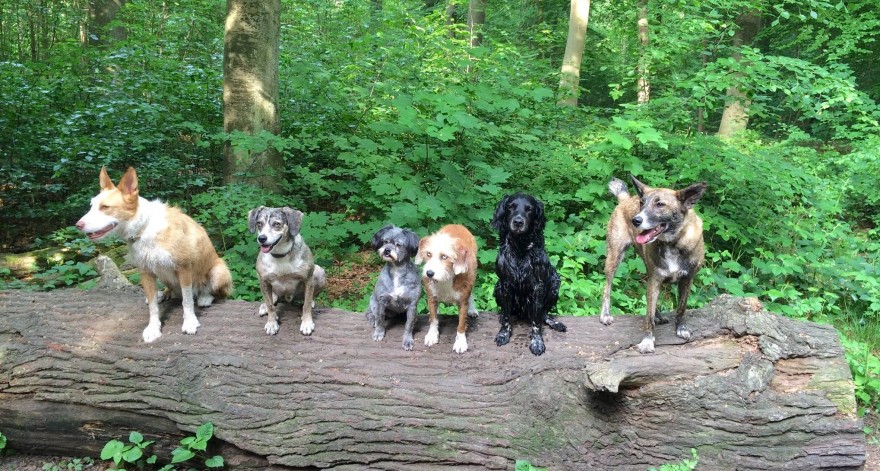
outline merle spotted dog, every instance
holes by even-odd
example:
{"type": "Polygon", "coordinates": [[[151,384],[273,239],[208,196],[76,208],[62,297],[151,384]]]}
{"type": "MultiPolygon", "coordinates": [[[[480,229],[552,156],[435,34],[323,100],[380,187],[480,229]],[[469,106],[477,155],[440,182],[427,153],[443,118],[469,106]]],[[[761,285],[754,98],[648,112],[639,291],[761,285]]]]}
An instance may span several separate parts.
{"type": "Polygon", "coordinates": [[[542,203],[529,194],[517,193],[503,198],[496,208],[491,224],[499,233],[500,244],[496,264],[498,280],[494,290],[494,297],[499,308],[500,330],[495,339],[497,346],[503,346],[509,342],[512,330],[511,315],[531,323],[529,349],[536,356],[544,353],[545,347],[542,335],[543,324],[547,324],[551,329],[563,332],[567,331],[565,325],[552,319],[549,314],[555,307],[559,296],[560,277],[545,252],[543,230],[546,222],[542,203]]]}

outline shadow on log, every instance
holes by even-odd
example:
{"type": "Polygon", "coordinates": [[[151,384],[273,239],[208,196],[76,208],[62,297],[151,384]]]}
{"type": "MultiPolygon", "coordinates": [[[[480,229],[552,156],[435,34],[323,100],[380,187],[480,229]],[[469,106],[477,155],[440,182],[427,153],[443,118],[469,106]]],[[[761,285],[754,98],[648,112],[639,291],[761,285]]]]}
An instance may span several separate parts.
{"type": "Polygon", "coordinates": [[[364,315],[332,309],[316,309],[316,330],[309,338],[298,333],[299,308],[287,306],[281,310],[282,329],[277,336],[266,336],[254,302],[227,301],[199,311],[202,326],[195,336],[181,334],[182,311],[178,302],[164,303],[163,336],[153,344],[144,344],[140,335],[147,322],[147,308],[137,290],[106,284],[92,291],[1,292],[0,301],[0,431],[9,437],[9,446],[24,451],[96,456],[106,441],[140,431],[149,439],[160,437],[159,451],[165,453],[186,433],[211,420],[216,426],[215,436],[225,443],[221,451],[234,468],[262,468],[270,464],[294,468],[373,469],[511,469],[516,458],[555,470],[640,470],[689,457],[691,448],[697,449],[701,469],[861,469],[865,460],[865,440],[856,414],[851,377],[836,333],[831,327],[792,320],[761,311],[758,302],[724,296],[688,314],[695,339],[685,344],[675,336],[671,324],[657,327],[657,353],[640,356],[632,347],[641,340],[640,317],[618,316],[611,327],[603,327],[596,318],[566,318],[567,334],[545,330],[547,352],[539,358],[529,354],[525,325],[515,324],[513,341],[501,349],[492,342],[498,327],[497,315],[484,312],[468,331],[469,351],[461,356],[452,352],[456,318],[442,317],[440,345],[424,347],[427,319],[418,318],[414,352],[401,350],[402,322],[390,325],[384,342],[373,342],[364,315]]]}

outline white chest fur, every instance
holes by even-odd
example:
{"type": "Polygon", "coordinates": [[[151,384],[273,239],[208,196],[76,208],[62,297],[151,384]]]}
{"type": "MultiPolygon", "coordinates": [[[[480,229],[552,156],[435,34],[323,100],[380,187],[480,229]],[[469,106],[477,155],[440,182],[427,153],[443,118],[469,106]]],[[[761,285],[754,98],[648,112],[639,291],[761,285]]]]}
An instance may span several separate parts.
{"type": "Polygon", "coordinates": [[[440,302],[446,304],[458,304],[461,299],[461,295],[453,289],[453,285],[452,280],[440,282],[434,281],[428,284],[428,289],[431,295],[435,297],[440,302]]]}

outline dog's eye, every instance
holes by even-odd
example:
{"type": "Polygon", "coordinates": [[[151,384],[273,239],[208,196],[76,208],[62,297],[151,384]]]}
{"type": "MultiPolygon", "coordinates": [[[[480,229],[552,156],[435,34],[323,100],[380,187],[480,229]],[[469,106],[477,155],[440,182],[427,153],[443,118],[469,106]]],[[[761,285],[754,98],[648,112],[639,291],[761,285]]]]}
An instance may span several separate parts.
{"type": "Polygon", "coordinates": [[[256,227],[261,229],[264,225],[265,224],[261,221],[260,221],[256,223],[256,227]]]}
{"type": "Polygon", "coordinates": [[[533,207],[529,205],[528,204],[525,208],[525,209],[527,212],[531,212],[533,209],[533,207]]]}
{"type": "Polygon", "coordinates": [[[100,204],[99,207],[100,210],[105,210],[109,209],[109,206],[105,204],[100,204]]]}
{"type": "Polygon", "coordinates": [[[274,229],[280,229],[282,227],[282,223],[278,222],[274,222],[272,225],[274,229]]]}
{"type": "Polygon", "coordinates": [[[431,257],[432,259],[432,253],[430,252],[426,252],[426,258],[430,259],[431,257]]]}
{"type": "Polygon", "coordinates": [[[665,205],[666,204],[662,201],[658,200],[655,203],[655,205],[658,207],[664,207],[665,205]]]}
{"type": "Polygon", "coordinates": [[[443,260],[447,260],[449,257],[446,255],[444,254],[440,256],[440,259],[443,260]]]}

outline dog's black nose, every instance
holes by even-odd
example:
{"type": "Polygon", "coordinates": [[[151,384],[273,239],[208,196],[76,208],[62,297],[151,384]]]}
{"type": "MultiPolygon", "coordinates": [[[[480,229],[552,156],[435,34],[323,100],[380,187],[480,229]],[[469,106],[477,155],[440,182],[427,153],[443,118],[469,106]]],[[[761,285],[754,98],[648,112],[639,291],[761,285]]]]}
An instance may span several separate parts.
{"type": "Polygon", "coordinates": [[[425,272],[425,275],[430,278],[433,278],[434,274],[434,271],[430,270],[429,270],[425,272]]]}
{"type": "Polygon", "coordinates": [[[525,220],[521,217],[516,217],[518,218],[514,218],[511,222],[514,227],[521,228],[525,224],[525,220]]]}
{"type": "Polygon", "coordinates": [[[265,243],[267,239],[267,236],[263,235],[259,235],[261,236],[258,236],[258,242],[262,244],[266,244],[265,243]]]}
{"type": "Polygon", "coordinates": [[[634,226],[639,226],[641,225],[643,221],[642,217],[641,217],[637,215],[631,221],[634,226]]]}
{"type": "Polygon", "coordinates": [[[385,248],[383,252],[384,257],[385,256],[389,256],[391,252],[390,248],[385,248]]]}

